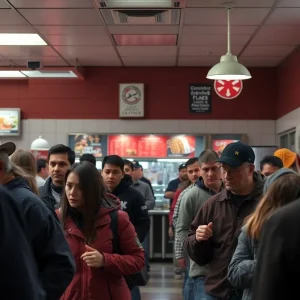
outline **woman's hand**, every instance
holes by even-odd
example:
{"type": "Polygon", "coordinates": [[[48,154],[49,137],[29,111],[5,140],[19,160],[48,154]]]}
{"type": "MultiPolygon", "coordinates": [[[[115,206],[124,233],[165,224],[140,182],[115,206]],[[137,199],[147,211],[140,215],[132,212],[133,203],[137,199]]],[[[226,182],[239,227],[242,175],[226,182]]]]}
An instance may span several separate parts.
{"type": "Polygon", "coordinates": [[[95,249],[92,248],[87,245],[85,245],[87,252],[84,253],[81,257],[86,263],[89,267],[103,267],[104,265],[104,256],[99,252],[95,249]]]}

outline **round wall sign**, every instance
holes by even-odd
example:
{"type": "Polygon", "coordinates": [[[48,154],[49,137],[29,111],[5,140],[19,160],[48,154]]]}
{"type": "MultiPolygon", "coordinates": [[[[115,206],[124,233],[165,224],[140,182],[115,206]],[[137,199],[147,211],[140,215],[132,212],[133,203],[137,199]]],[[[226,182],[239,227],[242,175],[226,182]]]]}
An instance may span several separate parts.
{"type": "Polygon", "coordinates": [[[241,92],[243,88],[243,84],[242,80],[215,80],[214,84],[214,88],[217,95],[224,99],[233,99],[240,95],[241,92]]]}
{"type": "Polygon", "coordinates": [[[124,88],[122,95],[123,100],[126,104],[131,105],[137,104],[141,99],[141,92],[139,88],[133,85],[131,85],[124,88]]]}

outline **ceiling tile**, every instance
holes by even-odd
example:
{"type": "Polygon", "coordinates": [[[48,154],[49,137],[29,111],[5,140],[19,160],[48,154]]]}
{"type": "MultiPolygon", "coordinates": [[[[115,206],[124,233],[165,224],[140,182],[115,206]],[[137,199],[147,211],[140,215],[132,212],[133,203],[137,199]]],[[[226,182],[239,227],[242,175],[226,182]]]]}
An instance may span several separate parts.
{"type": "Polygon", "coordinates": [[[36,32],[31,26],[25,25],[24,26],[20,25],[15,26],[11,25],[7,25],[9,26],[0,26],[0,33],[36,33],[36,32]]]}
{"type": "Polygon", "coordinates": [[[55,46],[55,48],[61,55],[67,59],[78,59],[82,63],[83,58],[84,59],[90,59],[102,57],[103,57],[104,60],[106,56],[109,57],[117,57],[117,55],[115,52],[113,47],[107,46],[55,46]]]}
{"type": "Polygon", "coordinates": [[[94,6],[93,5],[92,1],[86,0],[9,0],[12,5],[17,8],[91,8],[94,6]]]}
{"type": "Polygon", "coordinates": [[[248,46],[245,50],[242,55],[245,56],[251,56],[272,57],[285,56],[291,53],[294,49],[294,47],[292,46],[271,46],[273,47],[267,46],[248,46]]]}
{"type": "Polygon", "coordinates": [[[300,44],[300,36],[299,34],[300,30],[300,26],[273,26],[269,25],[271,26],[266,26],[262,27],[252,40],[250,45],[267,45],[271,46],[275,45],[280,46],[286,46],[295,45],[293,46],[300,44]]]}
{"type": "MultiPolygon", "coordinates": [[[[187,26],[187,25],[183,27],[183,34],[227,34],[227,26],[187,26]]],[[[231,34],[249,35],[253,34],[257,27],[258,26],[231,26],[231,34]]]]}
{"type": "Polygon", "coordinates": [[[122,57],[123,63],[124,61],[125,66],[152,66],[175,66],[176,61],[176,57],[175,56],[163,57],[149,57],[141,56],[137,56],[135,57],[122,57]]]}
{"type": "MultiPolygon", "coordinates": [[[[218,61],[219,60],[221,55],[225,55],[227,51],[226,46],[214,46],[209,45],[205,46],[181,46],[180,49],[180,55],[185,56],[217,56],[219,57],[218,61]]],[[[236,55],[241,51],[243,46],[241,45],[233,45],[232,48],[232,52],[235,56],[236,55]]]]}
{"type": "Polygon", "coordinates": [[[281,0],[277,5],[277,7],[300,7],[300,1],[298,0],[281,0]]]}
{"type": "MultiPolygon", "coordinates": [[[[239,1],[235,1],[234,7],[272,7],[274,2],[274,0],[243,0],[239,1]]],[[[187,7],[222,7],[222,3],[227,2],[223,0],[187,0],[187,7]]],[[[234,1],[226,1],[228,2],[232,2],[234,1]]]]}
{"type": "Polygon", "coordinates": [[[100,14],[94,9],[20,9],[21,14],[33,25],[100,25],[104,23],[102,23],[100,14]]]}
{"type": "Polygon", "coordinates": [[[105,56],[107,57],[102,57],[96,56],[98,57],[81,57],[79,61],[82,66],[98,66],[109,67],[122,66],[121,62],[117,56],[111,56],[113,57],[105,56]]]}
{"type": "Polygon", "coordinates": [[[216,64],[220,61],[220,57],[218,56],[180,56],[179,59],[178,65],[181,66],[201,66],[210,67],[216,64]]]}
{"type": "MultiPolygon", "coordinates": [[[[227,36],[225,35],[194,35],[188,34],[183,36],[181,41],[181,45],[213,45],[211,46],[218,45],[222,45],[226,46],[227,44],[227,36]]],[[[251,36],[249,35],[231,35],[231,41],[232,45],[245,45],[251,36]]]]}
{"type": "Polygon", "coordinates": [[[0,8],[10,8],[9,4],[3,0],[1,0],[0,3],[0,8]]]}
{"type": "Polygon", "coordinates": [[[83,45],[94,46],[101,45],[106,46],[110,46],[112,45],[111,41],[105,32],[103,35],[97,34],[99,35],[95,35],[87,34],[89,35],[81,34],[57,35],[43,35],[43,37],[45,37],[47,42],[54,46],[61,45],[70,46],[74,45],[83,46],[83,45]]]}
{"type": "Polygon", "coordinates": [[[5,56],[9,58],[18,57],[34,57],[53,56],[57,56],[56,52],[50,47],[48,46],[1,46],[0,49],[0,53],[5,56]]]}
{"type": "Polygon", "coordinates": [[[179,30],[179,26],[163,25],[165,26],[127,26],[119,25],[121,26],[115,25],[117,26],[108,26],[108,28],[111,34],[146,34],[144,33],[151,34],[178,34],[179,30]]]}
{"type": "Polygon", "coordinates": [[[115,40],[115,41],[118,46],[176,46],[177,40],[177,35],[115,35],[113,36],[115,40]]]}
{"type": "Polygon", "coordinates": [[[11,61],[9,60],[0,58],[0,67],[8,67],[13,66],[11,61]]]}
{"type": "MultiPolygon", "coordinates": [[[[225,9],[215,8],[187,8],[185,14],[184,23],[187,25],[227,25],[227,14],[225,9]]],[[[232,10],[231,17],[231,25],[259,25],[263,20],[269,12],[268,8],[237,8],[232,10]]]]}
{"type": "Polygon", "coordinates": [[[12,5],[17,8],[91,8],[94,6],[93,5],[92,1],[86,0],[9,0],[12,5]]]}
{"type": "Polygon", "coordinates": [[[274,67],[278,65],[283,59],[283,57],[271,57],[267,56],[257,57],[244,57],[244,56],[239,58],[239,62],[243,64],[247,67],[274,67]]]}
{"type": "Polygon", "coordinates": [[[169,46],[118,46],[117,49],[121,56],[141,56],[145,57],[156,56],[176,56],[177,47],[169,46]]]}
{"type": "Polygon", "coordinates": [[[61,57],[57,56],[58,57],[22,57],[13,59],[14,64],[17,66],[27,66],[27,64],[28,60],[39,61],[43,62],[42,63],[42,66],[67,66],[67,64],[61,57]]]}
{"type": "Polygon", "coordinates": [[[11,9],[0,9],[0,26],[5,25],[15,25],[13,26],[22,25],[28,25],[25,20],[24,20],[20,17],[18,13],[11,9]]]}
{"type": "Polygon", "coordinates": [[[266,23],[266,24],[271,25],[300,25],[300,17],[299,19],[300,12],[300,8],[277,8],[271,15],[268,19],[266,23]]]}
{"type": "Polygon", "coordinates": [[[106,33],[104,26],[35,26],[36,29],[42,34],[66,35],[70,34],[89,35],[93,35],[102,34],[106,33]]]}

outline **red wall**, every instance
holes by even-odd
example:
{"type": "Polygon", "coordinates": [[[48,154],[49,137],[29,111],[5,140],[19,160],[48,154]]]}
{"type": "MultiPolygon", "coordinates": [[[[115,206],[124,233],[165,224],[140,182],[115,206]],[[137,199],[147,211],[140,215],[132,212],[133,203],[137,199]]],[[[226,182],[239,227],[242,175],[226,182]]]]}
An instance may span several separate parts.
{"type": "Polygon", "coordinates": [[[278,69],[278,94],[276,114],[277,118],[279,118],[288,113],[294,110],[300,106],[300,49],[293,53],[278,69]]]}
{"type": "Polygon", "coordinates": [[[145,110],[147,119],[276,119],[276,86],[277,74],[275,68],[255,68],[250,70],[254,78],[244,82],[244,89],[239,97],[233,100],[224,100],[213,94],[213,105],[211,114],[190,114],[188,104],[188,84],[193,83],[211,82],[205,79],[208,69],[204,68],[95,68],[86,68],[86,77],[85,81],[63,80],[16,81],[4,80],[0,81],[0,107],[20,107],[23,113],[22,117],[26,119],[30,118],[103,119],[118,119],[118,83],[127,82],[138,82],[145,83],[145,110]]]}

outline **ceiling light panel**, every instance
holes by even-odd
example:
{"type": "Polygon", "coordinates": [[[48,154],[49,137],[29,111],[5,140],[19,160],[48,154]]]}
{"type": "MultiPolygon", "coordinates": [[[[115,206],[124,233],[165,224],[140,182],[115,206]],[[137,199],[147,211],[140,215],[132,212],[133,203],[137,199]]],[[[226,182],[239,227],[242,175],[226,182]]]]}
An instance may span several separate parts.
{"type": "Polygon", "coordinates": [[[21,70],[21,72],[29,78],[77,78],[77,75],[72,71],[48,71],[30,70],[21,70]]]}
{"type": "Polygon", "coordinates": [[[8,71],[4,70],[3,70],[1,71],[0,72],[0,78],[26,78],[26,76],[19,71],[15,70],[8,71]]]}
{"type": "Polygon", "coordinates": [[[25,33],[0,33],[0,45],[3,46],[24,46],[24,45],[29,46],[33,46],[37,45],[40,46],[47,45],[47,43],[37,34],[33,33],[29,34],[25,33]]]}

